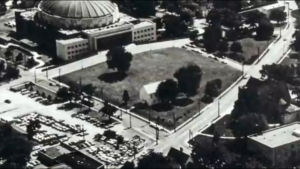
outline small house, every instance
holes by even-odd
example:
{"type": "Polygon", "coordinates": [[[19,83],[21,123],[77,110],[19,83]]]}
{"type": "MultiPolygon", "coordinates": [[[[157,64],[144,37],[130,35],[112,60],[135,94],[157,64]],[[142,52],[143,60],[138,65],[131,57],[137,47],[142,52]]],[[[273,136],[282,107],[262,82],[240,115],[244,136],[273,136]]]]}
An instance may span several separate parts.
{"type": "Polygon", "coordinates": [[[156,96],[155,95],[157,89],[159,85],[162,81],[158,81],[158,82],[151,83],[143,86],[140,91],[139,96],[140,94],[140,100],[141,102],[145,102],[149,105],[152,105],[158,102],[158,100],[156,96]]]}

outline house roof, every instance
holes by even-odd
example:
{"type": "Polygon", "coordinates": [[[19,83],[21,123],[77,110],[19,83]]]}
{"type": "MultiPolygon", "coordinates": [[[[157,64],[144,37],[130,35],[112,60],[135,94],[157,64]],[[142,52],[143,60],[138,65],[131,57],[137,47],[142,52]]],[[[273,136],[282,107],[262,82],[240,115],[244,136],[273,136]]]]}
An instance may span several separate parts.
{"type": "Polygon", "coordinates": [[[145,90],[147,94],[154,94],[156,91],[159,85],[162,81],[156,81],[158,82],[154,82],[149,84],[144,85],[143,87],[145,90]]]}
{"type": "Polygon", "coordinates": [[[286,112],[289,113],[294,113],[299,110],[300,110],[300,108],[298,106],[291,104],[287,107],[286,112]]]}
{"type": "Polygon", "coordinates": [[[186,164],[187,163],[189,159],[189,155],[188,155],[183,152],[172,147],[171,148],[169,151],[167,156],[173,158],[176,162],[182,166],[186,164]]]}

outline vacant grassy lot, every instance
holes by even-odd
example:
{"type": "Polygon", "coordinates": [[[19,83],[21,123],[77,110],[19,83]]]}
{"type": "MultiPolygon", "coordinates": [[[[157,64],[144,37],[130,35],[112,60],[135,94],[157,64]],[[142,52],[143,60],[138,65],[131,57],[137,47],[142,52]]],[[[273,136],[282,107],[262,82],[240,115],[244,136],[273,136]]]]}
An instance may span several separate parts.
{"type": "MultiPolygon", "coordinates": [[[[240,42],[243,48],[243,52],[242,53],[238,53],[237,55],[241,55],[245,60],[245,64],[246,63],[252,64],[258,57],[261,53],[263,53],[268,46],[274,39],[272,39],[268,41],[258,41],[252,38],[245,38],[243,39],[237,40],[237,42],[240,42]]],[[[231,59],[241,62],[240,57],[236,57],[232,52],[228,51],[227,54],[231,59]]],[[[232,43],[233,42],[229,42],[229,48],[232,43]]]]}
{"type": "MultiPolygon", "coordinates": [[[[202,80],[199,86],[199,94],[189,99],[189,102],[184,105],[176,106],[171,110],[166,112],[157,112],[152,109],[150,114],[152,119],[158,116],[162,119],[161,122],[169,128],[173,128],[173,112],[177,120],[176,125],[179,125],[197,112],[206,105],[202,102],[199,107],[198,101],[203,97],[205,86],[207,81],[219,78],[222,80],[222,92],[237,79],[241,73],[238,71],[226,65],[211,59],[203,57],[200,55],[183,49],[175,48],[167,48],[169,49],[158,50],[137,54],[133,58],[130,70],[127,77],[118,79],[113,79],[111,78],[114,73],[112,70],[108,70],[106,63],[104,63],[75,72],[68,74],[60,79],[65,82],[70,80],[77,83],[81,77],[82,81],[82,84],[88,84],[90,83],[97,87],[96,91],[100,94],[103,87],[104,100],[105,99],[116,104],[120,104],[122,100],[123,91],[127,89],[131,98],[129,104],[130,106],[139,102],[139,92],[143,85],[173,77],[173,75],[177,69],[189,63],[194,63],[200,66],[203,72],[202,80]]],[[[148,118],[148,114],[146,110],[136,110],[137,113],[148,118]]]]}

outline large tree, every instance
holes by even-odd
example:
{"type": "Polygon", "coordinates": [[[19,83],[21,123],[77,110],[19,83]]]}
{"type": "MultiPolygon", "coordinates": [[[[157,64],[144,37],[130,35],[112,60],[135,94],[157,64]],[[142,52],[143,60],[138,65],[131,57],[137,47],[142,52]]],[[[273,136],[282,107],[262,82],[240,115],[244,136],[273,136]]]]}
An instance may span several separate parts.
{"type": "Polygon", "coordinates": [[[125,105],[126,107],[128,103],[128,102],[130,99],[130,98],[129,94],[127,90],[124,90],[122,98],[123,102],[125,105]]]}
{"type": "Polygon", "coordinates": [[[237,119],[237,120],[236,124],[232,127],[232,130],[233,132],[236,137],[245,137],[251,135],[251,134],[260,133],[268,129],[268,124],[265,116],[260,114],[250,113],[248,114],[246,114],[237,119]]]}
{"type": "Polygon", "coordinates": [[[26,126],[27,136],[28,140],[33,140],[33,137],[41,127],[40,121],[38,120],[32,120],[34,121],[30,121],[28,125],[26,126]]]}
{"type": "Polygon", "coordinates": [[[243,52],[243,50],[242,46],[240,42],[233,42],[230,47],[230,50],[235,53],[242,52],[243,52]]]}
{"type": "Polygon", "coordinates": [[[68,88],[64,87],[60,88],[59,88],[56,94],[56,97],[61,99],[65,101],[68,100],[71,102],[72,98],[72,94],[69,92],[68,88]]]}
{"type": "Polygon", "coordinates": [[[135,1],[137,0],[133,0],[131,1],[133,9],[134,10],[136,15],[138,16],[142,16],[143,17],[148,16],[155,15],[156,9],[155,11],[156,4],[157,6],[157,2],[156,0],[150,1],[143,0],[135,1]]]}
{"type": "Polygon", "coordinates": [[[188,28],[187,23],[183,22],[180,17],[181,16],[178,16],[170,14],[167,14],[163,16],[163,22],[165,26],[165,35],[171,37],[175,37],[180,36],[184,33],[187,32],[188,28]]]}
{"type": "Polygon", "coordinates": [[[271,11],[269,18],[270,20],[274,20],[278,22],[277,23],[285,21],[287,17],[287,15],[283,10],[277,9],[275,9],[271,11]]]}
{"type": "Polygon", "coordinates": [[[188,65],[180,68],[174,73],[174,77],[177,79],[178,83],[179,92],[182,92],[187,94],[190,95],[196,94],[199,87],[200,82],[202,77],[202,71],[200,67],[198,65],[194,64],[190,64],[188,65]]]}
{"type": "Polygon", "coordinates": [[[22,136],[14,131],[10,125],[11,124],[4,124],[0,129],[0,159],[4,161],[4,163],[0,165],[0,168],[9,168],[13,169],[24,168],[29,160],[30,160],[30,155],[32,151],[33,146],[32,143],[27,140],[26,137],[22,136]]]}
{"type": "Polygon", "coordinates": [[[109,50],[106,55],[107,56],[107,60],[106,62],[109,69],[113,69],[113,70],[117,69],[118,72],[125,74],[129,69],[131,65],[131,62],[133,57],[131,53],[127,51],[126,50],[123,46],[118,46],[120,47],[114,47],[110,49],[109,50]]]}
{"type": "Polygon", "coordinates": [[[10,65],[9,64],[6,68],[5,77],[7,79],[17,79],[19,77],[20,73],[19,69],[16,68],[10,65]]]}
{"type": "Polygon", "coordinates": [[[207,52],[215,52],[217,50],[218,44],[222,38],[222,30],[220,26],[221,25],[211,25],[206,28],[205,29],[203,36],[204,46],[207,52]]]}
{"type": "Polygon", "coordinates": [[[180,169],[180,165],[176,163],[173,159],[163,156],[163,154],[162,153],[150,152],[150,153],[139,160],[137,165],[136,169],[180,169]]]}
{"type": "Polygon", "coordinates": [[[223,54],[226,53],[228,51],[229,47],[229,45],[227,41],[221,41],[218,45],[218,49],[221,55],[225,55],[223,54]]]}
{"type": "Polygon", "coordinates": [[[273,34],[274,32],[274,27],[270,21],[266,19],[263,19],[259,21],[258,26],[256,29],[256,34],[258,38],[265,40],[269,40],[273,34]]]}
{"type": "Polygon", "coordinates": [[[107,115],[108,115],[109,119],[109,122],[111,120],[111,116],[113,116],[113,114],[118,110],[116,108],[111,105],[106,101],[104,101],[104,103],[103,107],[98,111],[107,115]]]}
{"type": "Polygon", "coordinates": [[[159,84],[158,86],[155,94],[158,99],[163,103],[169,104],[176,99],[176,98],[178,94],[178,87],[177,82],[172,79],[167,79],[159,84]]]}

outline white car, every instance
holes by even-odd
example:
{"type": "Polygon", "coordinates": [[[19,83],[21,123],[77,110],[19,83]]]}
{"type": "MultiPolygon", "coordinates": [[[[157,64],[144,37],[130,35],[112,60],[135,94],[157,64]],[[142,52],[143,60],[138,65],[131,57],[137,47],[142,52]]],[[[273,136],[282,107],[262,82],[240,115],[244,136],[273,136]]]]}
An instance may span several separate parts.
{"type": "Polygon", "coordinates": [[[243,77],[243,79],[248,79],[250,76],[251,75],[245,74],[243,77]]]}

